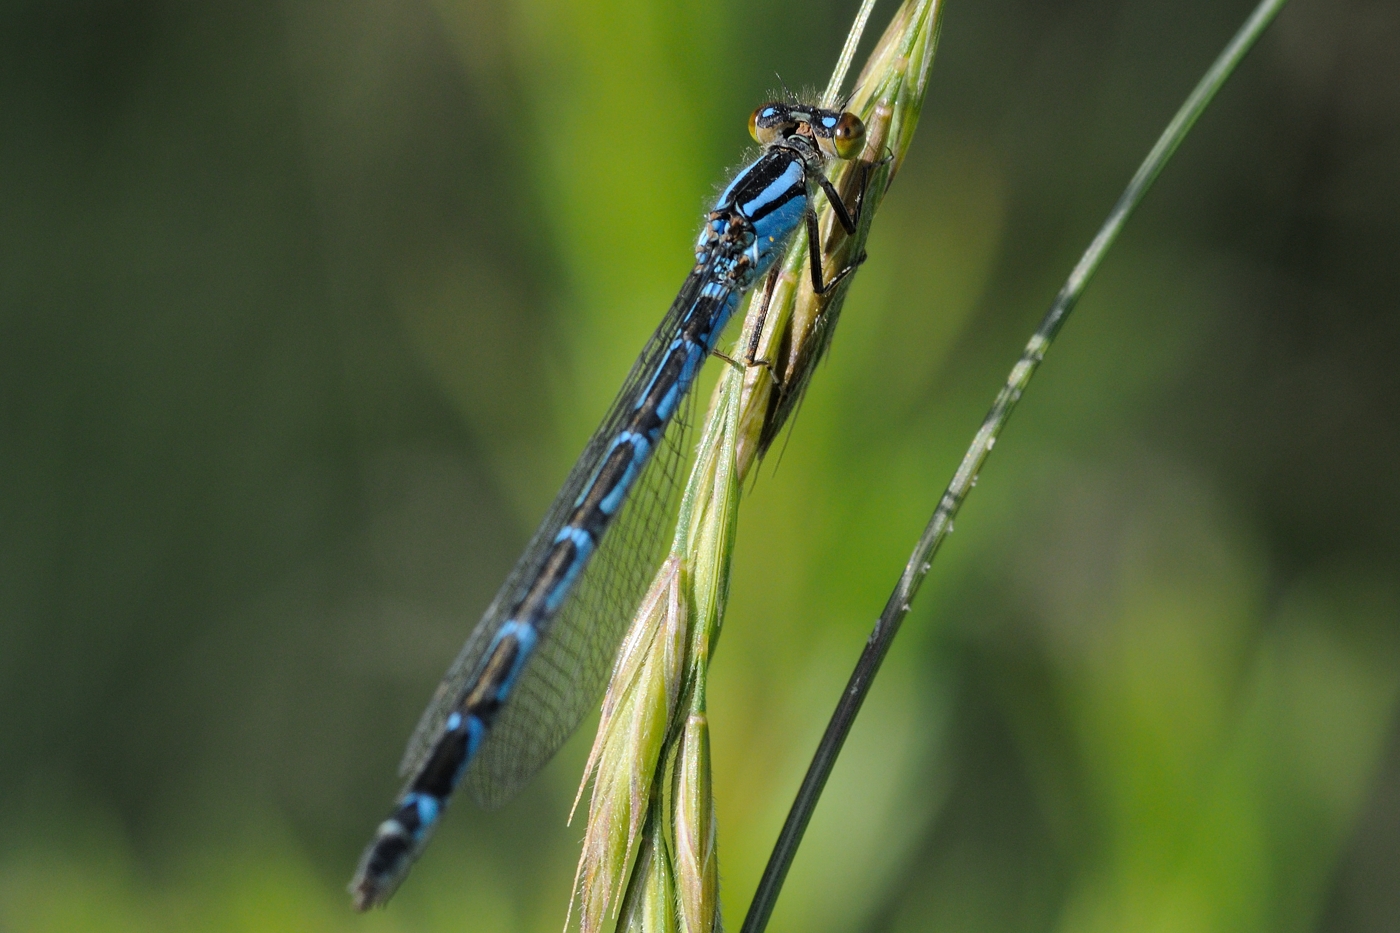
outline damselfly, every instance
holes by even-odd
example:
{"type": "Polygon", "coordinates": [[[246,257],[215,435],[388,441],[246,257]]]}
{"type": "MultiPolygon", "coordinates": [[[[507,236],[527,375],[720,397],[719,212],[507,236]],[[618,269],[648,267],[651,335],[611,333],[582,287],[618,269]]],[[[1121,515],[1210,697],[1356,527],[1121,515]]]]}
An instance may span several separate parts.
{"type": "Polygon", "coordinates": [[[674,486],[674,461],[651,485],[651,496],[631,495],[665,443],[668,427],[742,297],[771,266],[792,234],[805,222],[812,284],[819,295],[835,287],[853,265],[824,280],[813,201],[820,186],[848,236],[856,223],[823,170],[830,159],[852,159],[862,151],[865,129],[855,114],[776,102],[759,107],[750,118],[750,132],[764,150],[728,184],[705,220],[696,248],[696,263],[667,314],[642,351],[614,403],[567,478],[550,511],[447,674],[411,740],[400,771],[409,779],[389,818],[381,823],[349,887],[359,910],[387,901],[423,848],[464,774],[475,797],[489,806],[503,802],[540,769],[596,703],[624,627],[642,592],[632,581],[633,554],[664,528],[649,520],[674,486]],[[635,530],[604,537],[613,523],[635,530]]]}

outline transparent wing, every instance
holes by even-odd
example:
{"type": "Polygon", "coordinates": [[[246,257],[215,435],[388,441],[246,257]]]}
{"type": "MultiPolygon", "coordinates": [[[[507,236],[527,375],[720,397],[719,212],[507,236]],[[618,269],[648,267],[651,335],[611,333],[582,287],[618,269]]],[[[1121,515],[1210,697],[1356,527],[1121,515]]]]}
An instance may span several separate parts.
{"type": "Polygon", "coordinates": [[[555,617],[513,689],[511,699],[500,712],[482,748],[468,768],[464,784],[478,804],[490,808],[502,806],[542,768],[590,711],[596,708],[610,675],[617,649],[671,538],[690,425],[689,400],[675,419],[570,597],[555,617]]]}
{"type": "MultiPolygon", "coordinates": [[[[683,405],[585,570],[558,614],[542,626],[541,637],[482,747],[467,771],[473,797],[486,806],[500,806],[545,764],[597,701],[608,676],[616,648],[658,561],[670,527],[667,518],[673,512],[686,447],[687,405],[683,405]]],[[[584,449],[538,530],[448,671],[410,739],[399,772],[407,777],[418,770],[444,728],[445,721],[466,695],[490,643],[523,590],[533,580],[580,495],[674,339],[681,319],[699,298],[699,291],[711,276],[707,265],[693,270],[667,314],[642,351],[602,423],[584,449]]]]}

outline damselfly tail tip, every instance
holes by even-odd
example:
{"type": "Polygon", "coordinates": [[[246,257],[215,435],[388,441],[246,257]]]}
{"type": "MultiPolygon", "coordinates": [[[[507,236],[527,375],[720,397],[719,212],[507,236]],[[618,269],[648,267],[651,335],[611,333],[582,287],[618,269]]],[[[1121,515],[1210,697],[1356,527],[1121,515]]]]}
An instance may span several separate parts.
{"type": "Polygon", "coordinates": [[[347,889],[351,895],[353,908],[356,912],[363,913],[375,907],[381,907],[386,904],[398,886],[398,878],[386,879],[382,877],[375,877],[362,870],[357,872],[347,889]]]}
{"type": "Polygon", "coordinates": [[[358,883],[354,882],[350,885],[349,890],[352,896],[352,904],[354,911],[362,913],[366,912],[380,902],[377,897],[377,892],[373,884],[366,879],[357,879],[358,883]]]}
{"type": "Polygon", "coordinates": [[[395,820],[389,820],[380,826],[375,838],[366,849],[348,888],[356,912],[367,912],[370,908],[385,905],[412,864],[414,847],[411,838],[395,820]]]}

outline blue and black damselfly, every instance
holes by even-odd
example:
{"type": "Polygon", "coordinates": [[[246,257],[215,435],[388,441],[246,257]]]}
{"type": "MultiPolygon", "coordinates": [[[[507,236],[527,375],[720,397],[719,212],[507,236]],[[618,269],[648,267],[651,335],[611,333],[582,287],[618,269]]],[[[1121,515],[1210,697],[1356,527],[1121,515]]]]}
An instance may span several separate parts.
{"type": "Polygon", "coordinates": [[[823,171],[830,160],[855,158],[863,149],[865,128],[854,114],[774,102],[758,108],[750,118],[750,132],[764,150],[728,184],[705,220],[696,248],[697,260],[669,311],[642,351],[602,423],[585,448],[537,532],[453,664],[412,736],[400,771],[409,779],[389,818],[381,823],[349,887],[359,910],[387,901],[429,839],[451,795],[464,777],[474,797],[488,806],[503,803],[544,765],[598,700],[624,629],[653,567],[646,565],[666,526],[659,520],[676,482],[676,459],[685,445],[665,435],[701,368],[744,295],[773,264],[794,232],[805,223],[813,289],[824,295],[855,267],[842,268],[827,282],[822,272],[814,198],[821,187],[848,236],[856,231],[855,220],[823,171]]]}

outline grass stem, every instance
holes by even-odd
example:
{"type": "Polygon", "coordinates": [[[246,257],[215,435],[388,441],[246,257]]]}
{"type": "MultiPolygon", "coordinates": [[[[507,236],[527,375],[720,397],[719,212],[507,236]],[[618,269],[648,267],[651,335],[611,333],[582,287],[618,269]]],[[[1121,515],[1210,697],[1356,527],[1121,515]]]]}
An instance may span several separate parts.
{"type": "Polygon", "coordinates": [[[1120,230],[1206,107],[1287,0],[1262,0],[1198,83],[1151,149],[1055,298],[1002,387],[916,545],[860,657],[818,747],[773,850],[740,933],[764,932],[794,857],[830,773],[883,660],[939,547],[953,528],[953,520],[976,481],[976,477],[1032,376],[1120,230]]]}

